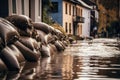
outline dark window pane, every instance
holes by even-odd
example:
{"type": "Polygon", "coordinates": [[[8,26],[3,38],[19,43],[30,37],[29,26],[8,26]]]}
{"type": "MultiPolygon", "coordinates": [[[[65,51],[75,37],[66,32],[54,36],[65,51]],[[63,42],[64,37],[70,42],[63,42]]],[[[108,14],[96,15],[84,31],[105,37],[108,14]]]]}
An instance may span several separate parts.
{"type": "Polygon", "coordinates": [[[22,14],[24,14],[24,0],[21,1],[22,5],[22,14]]]}
{"type": "Polygon", "coordinates": [[[40,6],[40,0],[38,0],[38,16],[42,15],[40,13],[41,4],[40,6]]]}
{"type": "Polygon", "coordinates": [[[71,23],[69,23],[69,31],[71,34],[71,23]]]}
{"type": "Polygon", "coordinates": [[[65,5],[65,12],[67,15],[67,2],[65,5]]]}
{"type": "Polygon", "coordinates": [[[66,30],[66,34],[68,31],[67,27],[67,23],[66,21],[65,25],[66,29],[65,27],[66,30]]]}
{"type": "Polygon", "coordinates": [[[13,13],[16,13],[16,0],[12,0],[12,5],[13,13]]]}

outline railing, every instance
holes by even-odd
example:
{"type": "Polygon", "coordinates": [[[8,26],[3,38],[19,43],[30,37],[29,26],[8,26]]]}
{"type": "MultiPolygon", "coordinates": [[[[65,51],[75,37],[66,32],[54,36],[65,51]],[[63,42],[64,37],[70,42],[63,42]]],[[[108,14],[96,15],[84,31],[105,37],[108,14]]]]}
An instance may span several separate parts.
{"type": "Polygon", "coordinates": [[[74,16],[73,19],[74,22],[79,23],[84,23],[85,19],[84,17],[78,16],[74,16]]]}

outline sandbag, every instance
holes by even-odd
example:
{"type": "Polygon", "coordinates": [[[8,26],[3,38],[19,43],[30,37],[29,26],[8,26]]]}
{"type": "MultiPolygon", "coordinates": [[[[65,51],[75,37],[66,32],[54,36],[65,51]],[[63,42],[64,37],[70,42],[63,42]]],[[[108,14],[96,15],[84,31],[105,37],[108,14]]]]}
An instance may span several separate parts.
{"type": "Polygon", "coordinates": [[[50,54],[50,47],[49,49],[48,45],[42,45],[41,50],[40,48],[41,54],[41,56],[44,57],[50,57],[51,52],[50,54]]]}
{"type": "Polygon", "coordinates": [[[54,45],[55,45],[58,51],[63,51],[64,49],[64,48],[59,41],[55,41],[54,45]]]}
{"type": "Polygon", "coordinates": [[[37,49],[38,51],[39,47],[39,46],[36,40],[30,37],[25,37],[21,36],[19,40],[19,41],[27,47],[32,50],[37,49]]]}
{"type": "Polygon", "coordinates": [[[18,39],[19,38],[19,34],[16,30],[13,25],[4,20],[5,19],[0,18],[0,36],[5,46],[6,45],[12,43],[18,39]]]}
{"type": "Polygon", "coordinates": [[[68,46],[68,42],[67,41],[63,41],[63,44],[66,46],[68,46]]]}
{"type": "Polygon", "coordinates": [[[34,22],[33,24],[34,28],[42,31],[46,33],[47,35],[50,31],[48,25],[49,27],[49,25],[45,23],[41,22],[34,22]]]}
{"type": "Polygon", "coordinates": [[[40,44],[34,39],[30,37],[20,37],[19,41],[31,50],[36,53],[40,55],[40,44]]]}
{"type": "Polygon", "coordinates": [[[4,23],[6,23],[10,25],[14,28],[17,29],[11,22],[4,18],[0,18],[0,21],[4,23]]]}
{"type": "Polygon", "coordinates": [[[37,30],[37,35],[38,33],[37,40],[38,41],[42,42],[41,43],[46,45],[47,43],[45,39],[45,35],[47,35],[47,34],[40,30],[37,30]]]}
{"type": "Polygon", "coordinates": [[[16,72],[10,71],[12,72],[8,72],[6,77],[7,78],[3,80],[19,80],[20,74],[21,76],[20,72],[18,72],[20,73],[16,72]]]}
{"type": "Polygon", "coordinates": [[[53,36],[51,34],[47,34],[46,36],[45,34],[45,41],[47,44],[51,43],[55,41],[55,37],[54,39],[53,36]]]}
{"type": "Polygon", "coordinates": [[[0,51],[5,47],[4,43],[1,37],[0,38],[0,51]]]}
{"type": "Polygon", "coordinates": [[[4,62],[6,65],[8,69],[13,71],[14,70],[15,71],[19,71],[20,69],[20,65],[16,57],[13,53],[13,52],[9,47],[5,47],[0,53],[0,57],[4,62]]]}
{"type": "Polygon", "coordinates": [[[51,55],[55,55],[57,52],[58,54],[57,49],[55,46],[56,45],[50,44],[49,45],[51,55]]]}
{"type": "Polygon", "coordinates": [[[18,41],[17,40],[14,44],[21,52],[26,60],[29,61],[38,61],[39,57],[40,59],[40,54],[39,54],[35,52],[34,52],[20,42],[18,41]]]}
{"type": "Polygon", "coordinates": [[[63,46],[63,50],[64,49],[66,48],[64,43],[61,41],[58,42],[63,46]]]}
{"type": "Polygon", "coordinates": [[[19,50],[14,44],[10,45],[9,47],[12,51],[12,52],[16,57],[19,63],[25,62],[25,59],[23,55],[19,50]]]}
{"type": "Polygon", "coordinates": [[[64,36],[64,35],[60,30],[56,29],[55,28],[56,35],[59,39],[60,41],[64,36]]]}
{"type": "Polygon", "coordinates": [[[41,30],[37,30],[38,38],[39,40],[37,41],[42,41],[40,42],[46,45],[49,43],[54,42],[55,41],[55,37],[54,39],[53,36],[50,34],[46,34],[42,31],[41,30]]]}
{"type": "Polygon", "coordinates": [[[16,28],[17,26],[18,32],[19,32],[21,36],[30,36],[28,37],[32,36],[33,29],[34,29],[32,24],[32,20],[28,17],[24,15],[10,15],[12,16],[8,16],[6,19],[11,22],[11,23],[15,25],[16,28]]]}
{"type": "Polygon", "coordinates": [[[53,36],[55,33],[55,28],[51,26],[48,26],[50,32],[53,36]]]}
{"type": "Polygon", "coordinates": [[[1,58],[0,59],[0,72],[8,70],[7,66],[5,64],[1,58]]]}

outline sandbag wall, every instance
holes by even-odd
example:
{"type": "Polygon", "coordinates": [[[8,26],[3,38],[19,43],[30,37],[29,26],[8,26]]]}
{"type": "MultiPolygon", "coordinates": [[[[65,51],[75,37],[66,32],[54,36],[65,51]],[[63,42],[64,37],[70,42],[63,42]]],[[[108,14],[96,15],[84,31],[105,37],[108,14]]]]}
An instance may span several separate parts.
{"type": "Polygon", "coordinates": [[[22,15],[13,15],[6,18],[7,19],[1,18],[0,19],[0,71],[8,70],[12,70],[19,71],[21,67],[22,63],[23,63],[27,60],[28,61],[38,61],[40,58],[45,57],[50,57],[50,56],[62,51],[64,51],[64,50],[66,46],[67,45],[65,40],[66,38],[66,36],[60,31],[42,22],[32,22],[32,21],[29,17],[22,15]]]}

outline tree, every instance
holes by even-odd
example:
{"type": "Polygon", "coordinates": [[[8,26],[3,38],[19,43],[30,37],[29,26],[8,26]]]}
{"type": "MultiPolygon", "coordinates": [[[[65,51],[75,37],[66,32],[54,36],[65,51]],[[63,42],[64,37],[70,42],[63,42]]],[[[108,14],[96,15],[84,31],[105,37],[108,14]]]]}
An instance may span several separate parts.
{"type": "Polygon", "coordinates": [[[48,24],[52,24],[53,22],[51,19],[50,15],[49,17],[49,9],[51,5],[51,1],[49,0],[42,0],[42,4],[43,4],[42,8],[43,10],[42,15],[43,13],[42,21],[48,24]]]}
{"type": "Polygon", "coordinates": [[[114,21],[112,21],[109,27],[108,25],[106,28],[106,30],[109,34],[107,35],[110,37],[117,37],[120,33],[120,24],[118,20],[114,21]]]}

